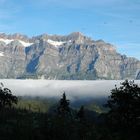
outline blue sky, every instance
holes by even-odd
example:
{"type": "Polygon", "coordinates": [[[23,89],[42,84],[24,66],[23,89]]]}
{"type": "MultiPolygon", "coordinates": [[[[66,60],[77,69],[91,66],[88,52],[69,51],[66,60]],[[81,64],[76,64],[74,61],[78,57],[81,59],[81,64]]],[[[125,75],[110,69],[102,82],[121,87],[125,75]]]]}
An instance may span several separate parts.
{"type": "Polygon", "coordinates": [[[140,59],[140,0],[0,0],[0,32],[4,32],[9,34],[12,33],[20,33],[25,34],[29,36],[33,36],[45,33],[52,34],[68,34],[72,32],[77,31],[81,32],[88,36],[93,38],[95,40],[102,39],[115,45],[118,51],[123,54],[127,54],[129,56],[133,56],[140,59]]]}

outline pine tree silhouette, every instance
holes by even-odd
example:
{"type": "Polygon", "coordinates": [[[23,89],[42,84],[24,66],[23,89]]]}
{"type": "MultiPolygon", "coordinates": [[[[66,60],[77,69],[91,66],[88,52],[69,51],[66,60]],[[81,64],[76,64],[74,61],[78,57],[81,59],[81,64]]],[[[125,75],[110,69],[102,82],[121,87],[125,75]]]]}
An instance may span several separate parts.
{"type": "Polygon", "coordinates": [[[66,97],[65,92],[64,92],[61,99],[60,98],[59,104],[57,109],[59,117],[60,116],[65,117],[70,115],[70,106],[69,108],[70,101],[66,99],[66,97]]]}

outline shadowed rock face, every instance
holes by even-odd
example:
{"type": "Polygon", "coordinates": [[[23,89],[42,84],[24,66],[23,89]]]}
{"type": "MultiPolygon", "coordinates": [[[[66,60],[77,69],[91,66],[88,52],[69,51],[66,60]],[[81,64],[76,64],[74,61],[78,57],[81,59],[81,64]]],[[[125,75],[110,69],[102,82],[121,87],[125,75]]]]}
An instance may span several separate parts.
{"type": "Polygon", "coordinates": [[[117,53],[114,46],[101,40],[95,41],[90,38],[85,36],[78,32],[74,32],[69,35],[65,36],[53,35],[48,35],[46,34],[30,38],[27,37],[20,34],[8,35],[4,34],[0,34],[0,78],[31,78],[60,79],[60,80],[67,79],[81,80],[86,79],[127,79],[140,79],[140,61],[134,58],[130,58],[123,55],[117,53]]]}

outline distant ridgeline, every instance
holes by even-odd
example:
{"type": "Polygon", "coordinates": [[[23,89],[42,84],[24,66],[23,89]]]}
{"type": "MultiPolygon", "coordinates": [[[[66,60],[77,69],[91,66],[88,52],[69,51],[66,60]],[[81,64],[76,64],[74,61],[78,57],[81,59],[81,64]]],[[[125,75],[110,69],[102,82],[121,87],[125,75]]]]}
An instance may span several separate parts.
{"type": "Polygon", "coordinates": [[[72,80],[83,80],[88,79],[86,80],[107,79],[115,79],[113,80],[122,79],[140,79],[140,61],[134,58],[131,58],[121,54],[117,53],[114,46],[101,40],[96,41],[78,32],[74,32],[66,36],[54,35],[49,35],[45,34],[38,36],[30,38],[26,36],[19,34],[8,35],[4,34],[0,34],[0,78],[4,78],[27,79],[29,78],[34,79],[56,79],[65,80],[63,79],[72,80]]]}

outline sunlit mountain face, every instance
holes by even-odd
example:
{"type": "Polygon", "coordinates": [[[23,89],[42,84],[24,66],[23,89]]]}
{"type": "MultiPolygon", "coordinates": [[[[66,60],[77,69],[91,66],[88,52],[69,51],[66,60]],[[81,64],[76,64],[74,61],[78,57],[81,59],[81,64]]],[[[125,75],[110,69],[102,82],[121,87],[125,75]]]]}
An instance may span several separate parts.
{"type": "Polygon", "coordinates": [[[140,79],[140,61],[134,58],[123,55],[118,53],[113,45],[102,40],[94,40],[90,38],[79,32],[74,32],[68,35],[51,35],[45,34],[37,36],[30,38],[24,35],[18,34],[8,35],[4,34],[0,34],[0,67],[3,67],[0,70],[0,78],[29,79],[27,78],[38,79],[46,79],[69,80],[91,80],[104,79],[108,80],[127,79],[140,79]]]}

